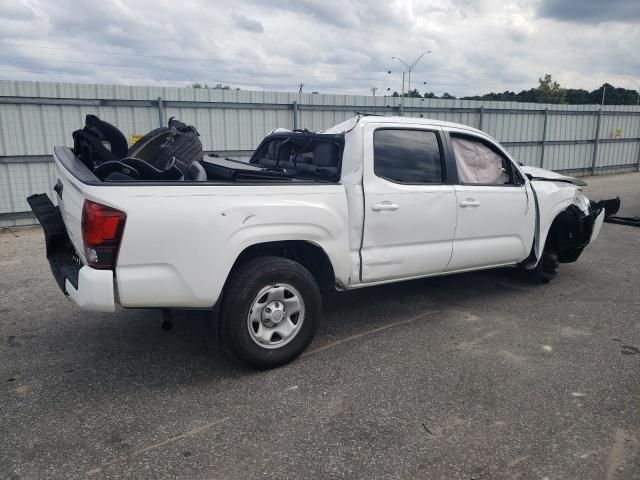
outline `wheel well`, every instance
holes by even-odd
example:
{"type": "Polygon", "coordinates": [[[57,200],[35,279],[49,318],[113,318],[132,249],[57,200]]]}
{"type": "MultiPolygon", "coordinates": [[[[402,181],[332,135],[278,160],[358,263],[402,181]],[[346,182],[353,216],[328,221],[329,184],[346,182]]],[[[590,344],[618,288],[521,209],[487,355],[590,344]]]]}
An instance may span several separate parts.
{"type": "Polygon", "coordinates": [[[320,289],[326,291],[335,289],[335,276],[332,264],[324,250],[320,247],[310,242],[309,241],[280,241],[259,243],[246,248],[238,257],[233,266],[232,270],[249,260],[263,256],[278,256],[290,259],[299,263],[309,270],[314,277],[320,289]]]}
{"type": "Polygon", "coordinates": [[[545,250],[558,254],[561,263],[566,263],[571,262],[576,260],[586,245],[591,233],[590,228],[593,225],[586,226],[581,220],[585,216],[576,205],[571,205],[559,213],[554,220],[549,230],[545,244],[545,250]]]}

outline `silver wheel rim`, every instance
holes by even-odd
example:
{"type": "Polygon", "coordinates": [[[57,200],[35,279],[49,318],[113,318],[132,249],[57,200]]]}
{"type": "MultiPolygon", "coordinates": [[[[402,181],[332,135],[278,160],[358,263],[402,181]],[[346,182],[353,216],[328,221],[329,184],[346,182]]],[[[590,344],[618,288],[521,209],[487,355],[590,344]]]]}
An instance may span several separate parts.
{"type": "Polygon", "coordinates": [[[305,316],[304,302],[299,292],[289,284],[276,284],[265,287],[258,293],[253,302],[247,318],[247,325],[252,340],[262,348],[273,349],[282,347],[292,341],[301,329],[305,316]]]}

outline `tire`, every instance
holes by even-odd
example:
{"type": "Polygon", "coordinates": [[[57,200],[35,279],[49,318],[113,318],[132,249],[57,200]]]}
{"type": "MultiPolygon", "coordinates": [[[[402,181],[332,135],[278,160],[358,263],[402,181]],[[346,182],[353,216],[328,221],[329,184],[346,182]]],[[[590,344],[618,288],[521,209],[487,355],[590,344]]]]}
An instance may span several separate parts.
{"type": "Polygon", "coordinates": [[[549,283],[552,279],[556,277],[558,271],[559,265],[558,255],[554,252],[544,251],[540,260],[535,268],[527,272],[532,283],[537,284],[544,284],[549,283]]]}
{"type": "Polygon", "coordinates": [[[297,358],[309,345],[316,333],[321,315],[321,297],[318,285],[311,273],[299,263],[282,257],[266,256],[247,261],[232,272],[224,288],[219,320],[219,338],[224,347],[233,358],[248,367],[259,369],[268,369],[283,365],[297,358]]]}

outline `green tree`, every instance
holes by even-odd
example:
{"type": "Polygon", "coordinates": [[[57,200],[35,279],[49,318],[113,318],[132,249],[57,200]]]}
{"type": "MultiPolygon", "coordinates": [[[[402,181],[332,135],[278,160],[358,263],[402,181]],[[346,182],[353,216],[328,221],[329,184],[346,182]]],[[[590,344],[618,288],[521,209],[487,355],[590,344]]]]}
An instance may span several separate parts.
{"type": "Polygon", "coordinates": [[[540,103],[566,103],[566,90],[561,87],[559,83],[553,80],[551,74],[545,74],[543,78],[538,78],[539,84],[537,91],[537,101],[540,103]]]}
{"type": "Polygon", "coordinates": [[[594,104],[600,104],[602,100],[603,89],[606,89],[604,103],[608,105],[635,105],[638,101],[638,92],[634,90],[616,87],[608,83],[604,84],[599,88],[590,92],[583,89],[562,88],[557,82],[553,81],[551,75],[546,74],[543,78],[539,78],[539,87],[523,90],[518,93],[507,91],[500,93],[491,92],[483,95],[467,96],[461,99],[470,100],[515,101],[519,102],[540,103],[594,104]]]}
{"type": "Polygon", "coordinates": [[[590,94],[587,90],[581,89],[577,89],[568,88],[566,91],[566,103],[571,104],[587,104],[591,103],[590,98],[590,94]]]}
{"type": "Polygon", "coordinates": [[[605,89],[604,104],[607,105],[636,105],[638,100],[638,93],[633,90],[622,88],[617,88],[607,82],[599,88],[589,93],[590,103],[599,104],[602,102],[603,89],[605,89]]]}

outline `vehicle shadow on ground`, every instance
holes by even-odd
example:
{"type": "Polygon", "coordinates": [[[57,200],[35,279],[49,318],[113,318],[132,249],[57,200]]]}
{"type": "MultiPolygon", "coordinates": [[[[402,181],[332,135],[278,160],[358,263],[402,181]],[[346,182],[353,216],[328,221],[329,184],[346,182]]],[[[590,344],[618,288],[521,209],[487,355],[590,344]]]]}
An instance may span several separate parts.
{"type": "MultiPolygon", "coordinates": [[[[161,312],[157,310],[126,310],[114,315],[91,314],[74,309],[72,319],[60,319],[58,329],[38,339],[39,349],[46,343],[48,350],[64,349],[65,365],[50,364],[46,367],[59,367],[81,382],[97,381],[112,388],[124,380],[152,388],[167,385],[196,384],[217,379],[236,379],[261,373],[236,365],[220,349],[217,342],[217,322],[212,313],[204,311],[174,311],[173,328],[167,332],[161,329],[161,312]]],[[[523,290],[536,288],[525,283],[517,272],[511,269],[504,269],[449,276],[437,277],[324,295],[324,316],[319,332],[310,349],[316,348],[427,312],[444,312],[461,308],[472,310],[485,302],[493,302],[508,295],[518,296],[523,290]]],[[[289,368],[296,368],[294,362],[289,368]]]]}

